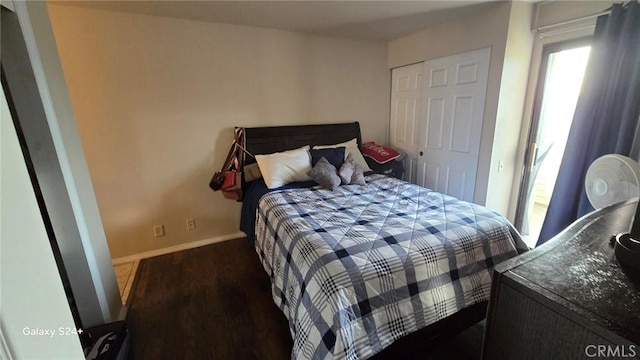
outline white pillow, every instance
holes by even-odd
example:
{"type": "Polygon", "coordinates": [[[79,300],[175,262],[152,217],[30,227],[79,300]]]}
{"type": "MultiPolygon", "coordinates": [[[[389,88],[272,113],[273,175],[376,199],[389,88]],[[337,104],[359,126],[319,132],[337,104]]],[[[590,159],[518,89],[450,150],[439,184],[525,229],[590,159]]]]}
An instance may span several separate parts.
{"type": "Polygon", "coordinates": [[[345,147],[345,160],[350,153],[351,153],[356,163],[362,167],[363,171],[367,172],[368,171],[372,171],[363,156],[358,147],[357,140],[356,138],[352,139],[352,140],[338,144],[332,145],[323,145],[313,146],[314,149],[320,149],[341,147],[345,147]]]}
{"type": "Polygon", "coordinates": [[[255,158],[263,178],[268,188],[271,189],[277,188],[293,182],[311,180],[307,173],[312,168],[311,163],[311,158],[309,152],[310,147],[308,145],[298,149],[265,155],[256,155],[255,158]]]}

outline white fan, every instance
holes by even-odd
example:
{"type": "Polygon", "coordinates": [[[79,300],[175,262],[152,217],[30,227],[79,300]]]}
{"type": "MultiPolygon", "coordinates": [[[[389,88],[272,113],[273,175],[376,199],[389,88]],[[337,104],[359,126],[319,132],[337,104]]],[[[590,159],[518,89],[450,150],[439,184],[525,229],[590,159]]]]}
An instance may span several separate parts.
{"type": "Polygon", "coordinates": [[[640,196],[640,164],[632,159],[622,155],[613,154],[609,154],[596,159],[590,166],[586,175],[585,186],[588,199],[595,209],[600,209],[607,206],[634,198],[640,196]]]}

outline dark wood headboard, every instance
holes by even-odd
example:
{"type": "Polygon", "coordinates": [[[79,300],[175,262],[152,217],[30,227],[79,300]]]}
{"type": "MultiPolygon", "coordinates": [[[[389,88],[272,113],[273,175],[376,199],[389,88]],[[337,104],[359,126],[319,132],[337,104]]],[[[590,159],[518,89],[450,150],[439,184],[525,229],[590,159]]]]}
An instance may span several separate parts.
{"type": "MultiPolygon", "coordinates": [[[[245,133],[246,137],[245,146],[248,152],[255,155],[272,153],[295,149],[307,145],[329,145],[344,142],[356,138],[360,147],[362,143],[359,122],[353,122],[351,123],[325,124],[313,125],[286,126],[264,127],[245,128],[245,133]]],[[[255,159],[245,154],[245,164],[255,163],[255,159]]]]}

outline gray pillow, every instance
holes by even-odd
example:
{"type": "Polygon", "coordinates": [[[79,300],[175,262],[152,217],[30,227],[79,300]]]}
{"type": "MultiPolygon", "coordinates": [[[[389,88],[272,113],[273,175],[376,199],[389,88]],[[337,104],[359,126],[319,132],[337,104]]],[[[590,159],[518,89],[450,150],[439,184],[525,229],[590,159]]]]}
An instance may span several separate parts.
{"type": "Polygon", "coordinates": [[[340,177],[338,176],[336,168],[323,157],[322,157],[311,170],[308,171],[307,174],[311,179],[320,185],[324,188],[329,189],[333,191],[340,185],[341,181],[340,177]]]}
{"type": "Polygon", "coordinates": [[[355,169],[350,182],[349,184],[366,185],[366,182],[364,176],[364,171],[360,165],[359,164],[355,164],[355,169]]]}
{"type": "Polygon", "coordinates": [[[343,164],[340,168],[338,172],[340,178],[343,185],[348,185],[350,182],[355,170],[356,165],[351,153],[349,153],[343,164]]]}
{"type": "Polygon", "coordinates": [[[360,165],[356,163],[354,158],[350,152],[341,167],[338,173],[340,177],[342,185],[356,184],[363,185],[367,184],[364,178],[364,171],[360,165]]]}

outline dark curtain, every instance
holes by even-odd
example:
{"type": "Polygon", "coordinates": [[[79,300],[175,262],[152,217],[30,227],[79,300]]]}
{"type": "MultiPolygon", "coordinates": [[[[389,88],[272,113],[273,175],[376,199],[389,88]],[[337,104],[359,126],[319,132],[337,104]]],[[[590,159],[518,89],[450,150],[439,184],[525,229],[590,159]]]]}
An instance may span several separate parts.
{"type": "Polygon", "coordinates": [[[584,182],[588,166],[601,155],[615,153],[630,156],[636,160],[640,158],[640,5],[635,1],[624,6],[614,4],[610,14],[598,18],[594,36],[594,40],[581,91],[560,169],[547,213],[537,245],[542,244],[560,232],[578,218],[593,210],[586,196],[584,182]]]}

